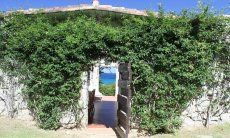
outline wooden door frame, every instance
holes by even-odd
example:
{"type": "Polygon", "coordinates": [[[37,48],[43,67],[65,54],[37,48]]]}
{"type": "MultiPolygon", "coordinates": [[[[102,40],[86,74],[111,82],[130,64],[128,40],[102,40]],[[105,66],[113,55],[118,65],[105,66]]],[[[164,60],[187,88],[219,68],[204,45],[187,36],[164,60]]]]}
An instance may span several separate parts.
{"type": "Polygon", "coordinates": [[[131,108],[131,94],[132,96],[131,88],[132,78],[131,63],[126,63],[122,62],[118,64],[119,78],[119,86],[118,84],[119,93],[117,96],[118,107],[117,112],[117,119],[118,123],[116,129],[117,132],[119,136],[123,138],[128,138],[129,136],[130,130],[130,126],[131,108]]]}

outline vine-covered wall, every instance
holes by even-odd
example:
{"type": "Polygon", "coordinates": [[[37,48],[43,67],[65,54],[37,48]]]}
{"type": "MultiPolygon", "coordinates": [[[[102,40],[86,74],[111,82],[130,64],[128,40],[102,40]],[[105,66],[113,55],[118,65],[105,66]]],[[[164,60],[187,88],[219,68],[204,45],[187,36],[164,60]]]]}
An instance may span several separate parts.
{"type": "Polygon", "coordinates": [[[133,127],[137,127],[141,130],[145,130],[149,133],[170,132],[181,125],[181,121],[179,117],[190,101],[204,92],[202,87],[208,84],[211,84],[212,68],[214,61],[223,65],[227,64],[221,60],[229,60],[229,44],[226,39],[229,30],[226,27],[230,19],[214,15],[205,8],[198,13],[184,12],[179,15],[164,15],[163,11],[160,11],[158,17],[154,16],[150,13],[148,17],[140,17],[129,15],[125,15],[121,17],[117,24],[114,24],[114,19],[111,15],[107,18],[99,21],[97,17],[91,17],[73,13],[24,15],[20,13],[14,13],[4,17],[0,27],[0,49],[1,69],[16,76],[20,76],[21,80],[26,87],[23,90],[24,95],[29,98],[28,105],[34,112],[37,120],[42,128],[47,129],[56,129],[60,127],[59,121],[61,117],[60,112],[71,106],[77,112],[80,107],[78,103],[80,96],[79,92],[82,85],[81,78],[81,74],[93,65],[93,61],[104,58],[113,61],[128,61],[132,63],[133,79],[132,116],[133,127]]]}

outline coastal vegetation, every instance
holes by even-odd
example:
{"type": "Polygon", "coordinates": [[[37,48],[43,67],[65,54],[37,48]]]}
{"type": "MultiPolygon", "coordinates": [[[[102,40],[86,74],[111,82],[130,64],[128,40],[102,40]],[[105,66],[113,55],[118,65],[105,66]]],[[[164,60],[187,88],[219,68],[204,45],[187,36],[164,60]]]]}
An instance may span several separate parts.
{"type": "Polygon", "coordinates": [[[103,95],[108,96],[114,96],[115,94],[115,84],[100,84],[99,90],[103,95]]]}

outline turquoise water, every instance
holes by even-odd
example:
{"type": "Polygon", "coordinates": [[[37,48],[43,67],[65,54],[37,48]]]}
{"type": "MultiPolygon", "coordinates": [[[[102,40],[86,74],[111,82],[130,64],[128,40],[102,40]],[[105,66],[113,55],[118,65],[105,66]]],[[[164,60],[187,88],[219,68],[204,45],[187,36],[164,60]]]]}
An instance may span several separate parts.
{"type": "Polygon", "coordinates": [[[116,74],[114,73],[101,73],[100,76],[100,81],[104,84],[115,84],[116,80],[116,74]]]}

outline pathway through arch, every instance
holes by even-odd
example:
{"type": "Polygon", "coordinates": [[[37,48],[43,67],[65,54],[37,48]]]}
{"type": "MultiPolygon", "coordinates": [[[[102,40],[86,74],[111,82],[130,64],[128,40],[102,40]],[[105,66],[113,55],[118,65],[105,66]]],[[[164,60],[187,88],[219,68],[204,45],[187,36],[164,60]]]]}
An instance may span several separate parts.
{"type": "Polygon", "coordinates": [[[87,127],[89,128],[113,128],[117,126],[117,98],[114,96],[104,96],[100,97],[95,97],[94,105],[95,111],[93,121],[94,122],[87,127]]]}
{"type": "Polygon", "coordinates": [[[100,97],[95,97],[95,101],[94,104],[95,110],[93,122],[92,124],[88,125],[88,129],[87,133],[89,134],[89,137],[96,138],[106,137],[107,138],[113,138],[117,137],[117,136],[114,130],[117,124],[117,98],[114,96],[104,96],[100,97]]]}

